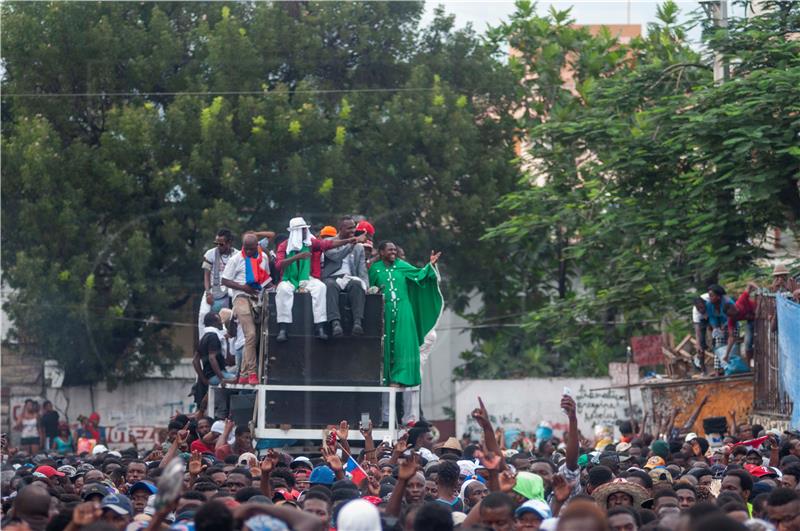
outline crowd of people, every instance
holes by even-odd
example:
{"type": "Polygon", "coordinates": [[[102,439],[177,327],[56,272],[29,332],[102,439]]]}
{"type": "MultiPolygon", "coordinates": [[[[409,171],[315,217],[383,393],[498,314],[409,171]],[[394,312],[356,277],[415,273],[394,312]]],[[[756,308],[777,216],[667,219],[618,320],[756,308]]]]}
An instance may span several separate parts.
{"type": "MultiPolygon", "coordinates": [[[[110,449],[100,441],[89,451],[79,451],[73,446],[30,447],[30,440],[13,449],[4,441],[2,452],[2,529],[39,531],[80,530],[90,531],[159,529],[224,531],[238,529],[254,531],[282,529],[360,531],[512,530],[543,529],[566,531],[706,530],[800,530],[800,432],[781,432],[750,424],[725,423],[724,433],[702,436],[663,423],[648,430],[647,421],[621,420],[618,435],[589,441],[578,430],[577,407],[571,396],[563,395],[561,402],[568,426],[560,439],[549,429],[508,441],[493,425],[481,399],[472,414],[483,435],[435,442],[431,426],[421,420],[395,441],[374,441],[371,425],[361,426],[357,438],[346,421],[331,426],[318,451],[296,455],[272,448],[258,456],[250,429],[229,420],[207,418],[201,410],[192,415],[178,414],[169,421],[166,441],[151,448],[110,449]],[[363,449],[350,448],[353,438],[363,442],[363,449]]],[[[74,437],[102,436],[94,422],[84,419],[89,429],[74,437]]]]}
{"type": "Polygon", "coordinates": [[[772,272],[772,282],[768,288],[762,288],[753,282],[748,282],[746,287],[735,300],[729,295],[724,287],[718,284],[710,285],[705,293],[695,299],[692,310],[692,320],[698,353],[694,360],[697,368],[704,374],[708,372],[706,366],[706,352],[713,354],[714,365],[713,375],[731,375],[749,371],[753,357],[756,312],[758,305],[758,296],[765,293],[774,294],[783,294],[800,302],[800,287],[784,265],[777,265],[772,272]]]}

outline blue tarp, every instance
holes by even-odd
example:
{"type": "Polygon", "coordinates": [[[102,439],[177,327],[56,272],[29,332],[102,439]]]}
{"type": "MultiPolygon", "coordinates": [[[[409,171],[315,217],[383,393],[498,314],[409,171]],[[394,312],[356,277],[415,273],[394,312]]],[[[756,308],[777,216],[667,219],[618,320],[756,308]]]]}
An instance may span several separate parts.
{"type": "Polygon", "coordinates": [[[778,323],[778,362],[783,388],[794,404],[791,422],[793,428],[800,428],[800,304],[793,302],[782,295],[777,295],[776,300],[778,323]]]}

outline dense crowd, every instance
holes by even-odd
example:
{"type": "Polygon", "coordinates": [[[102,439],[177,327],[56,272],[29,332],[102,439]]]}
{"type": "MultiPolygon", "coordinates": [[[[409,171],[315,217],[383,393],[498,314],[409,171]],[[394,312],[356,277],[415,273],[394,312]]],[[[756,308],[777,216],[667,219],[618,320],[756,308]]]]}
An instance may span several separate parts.
{"type": "Polygon", "coordinates": [[[560,439],[545,424],[534,433],[508,437],[492,425],[491,416],[481,401],[472,414],[483,435],[435,442],[430,426],[421,420],[394,442],[372,440],[372,425],[362,426],[357,437],[345,421],[330,427],[319,451],[300,455],[272,449],[257,455],[250,429],[227,420],[213,420],[202,413],[177,415],[169,421],[165,443],[152,447],[109,450],[93,420],[85,419],[79,434],[62,433],[69,438],[97,437],[90,451],[77,452],[74,446],[56,444],[45,450],[12,448],[4,440],[2,460],[3,529],[28,530],[196,529],[201,530],[309,530],[336,529],[343,531],[486,529],[549,529],[583,531],[684,530],[800,530],[800,433],[766,430],[756,425],[722,422],[721,431],[704,437],[673,426],[674,414],[647,429],[647,421],[621,420],[616,438],[605,435],[591,441],[579,433],[575,401],[565,394],[561,403],[569,425],[560,439]],[[356,450],[348,444],[356,439],[364,446],[356,450]]]}

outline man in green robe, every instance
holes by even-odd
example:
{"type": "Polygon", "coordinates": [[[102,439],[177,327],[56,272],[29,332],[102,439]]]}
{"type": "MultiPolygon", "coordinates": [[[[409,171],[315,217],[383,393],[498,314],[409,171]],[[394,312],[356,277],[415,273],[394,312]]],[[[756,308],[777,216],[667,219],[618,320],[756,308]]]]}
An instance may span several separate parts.
{"type": "Polygon", "coordinates": [[[429,264],[420,269],[398,258],[396,245],[391,242],[383,242],[379,248],[380,260],[372,265],[369,271],[370,285],[378,287],[384,296],[385,309],[384,314],[384,380],[387,385],[416,386],[421,383],[420,360],[420,348],[427,334],[434,328],[443,309],[443,300],[438,284],[438,274],[435,266],[441,253],[432,253],[429,264]]]}

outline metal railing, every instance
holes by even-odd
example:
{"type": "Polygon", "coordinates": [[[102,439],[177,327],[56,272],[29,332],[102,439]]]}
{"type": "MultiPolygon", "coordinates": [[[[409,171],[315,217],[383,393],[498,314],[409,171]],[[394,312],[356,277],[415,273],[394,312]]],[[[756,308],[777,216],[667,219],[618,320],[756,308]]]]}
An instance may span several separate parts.
{"type": "Polygon", "coordinates": [[[758,305],[755,322],[754,345],[754,410],[765,414],[785,416],[791,415],[792,409],[792,403],[781,384],[780,365],[778,351],[777,315],[775,295],[761,294],[758,299],[758,305]]]}

